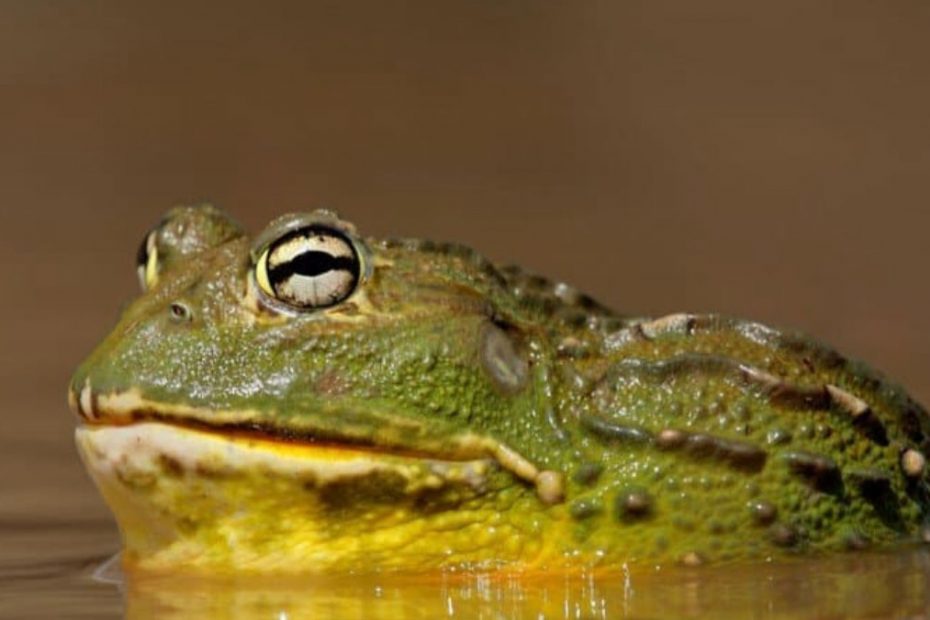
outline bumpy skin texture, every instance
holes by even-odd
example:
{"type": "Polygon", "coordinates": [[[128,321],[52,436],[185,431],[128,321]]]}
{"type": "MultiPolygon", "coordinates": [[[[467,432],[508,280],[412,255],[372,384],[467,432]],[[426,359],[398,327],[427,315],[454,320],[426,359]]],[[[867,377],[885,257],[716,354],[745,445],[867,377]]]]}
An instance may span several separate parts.
{"type": "MultiPolygon", "coordinates": [[[[280,233],[281,220],[251,243],[239,227],[212,206],[173,209],[155,232],[157,282],[130,305],[112,333],[80,367],[72,380],[71,403],[83,421],[78,441],[90,469],[119,520],[130,561],[152,568],[267,571],[417,569],[481,564],[522,568],[759,558],[800,551],[853,549],[920,537],[929,504],[925,462],[930,425],[926,412],[900,389],[868,368],[804,337],[749,322],[708,315],[674,315],[655,320],[620,316],[572,289],[512,268],[499,268],[465,247],[414,240],[361,240],[350,226],[323,212],[295,218],[337,226],[356,241],[366,267],[356,292],[336,306],[311,312],[284,312],[254,284],[255,257],[280,233]],[[145,428],[149,422],[171,428],[204,449],[203,455],[162,443],[150,450],[112,452],[114,443],[92,439],[115,429],[145,428]],[[302,473],[273,465],[284,457],[321,463],[302,473]],[[263,456],[232,464],[232,444],[263,456]],[[368,465],[347,473],[330,465],[349,462],[368,465]]],[[[144,432],[131,440],[143,447],[144,432]]]]}

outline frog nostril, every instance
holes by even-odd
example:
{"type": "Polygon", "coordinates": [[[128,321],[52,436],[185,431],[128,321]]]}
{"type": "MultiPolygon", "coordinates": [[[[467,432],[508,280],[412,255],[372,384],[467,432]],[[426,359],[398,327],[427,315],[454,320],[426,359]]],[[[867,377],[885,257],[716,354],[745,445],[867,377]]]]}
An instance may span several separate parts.
{"type": "Polygon", "coordinates": [[[192,312],[189,306],[182,302],[172,302],[169,308],[171,319],[177,322],[188,322],[192,320],[192,312]]]}

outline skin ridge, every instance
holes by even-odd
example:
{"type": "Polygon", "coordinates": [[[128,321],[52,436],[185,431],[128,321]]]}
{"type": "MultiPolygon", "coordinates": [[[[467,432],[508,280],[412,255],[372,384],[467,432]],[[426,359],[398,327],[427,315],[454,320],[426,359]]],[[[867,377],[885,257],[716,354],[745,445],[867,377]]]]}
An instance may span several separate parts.
{"type": "MultiPolygon", "coordinates": [[[[709,470],[718,462],[748,482],[747,488],[757,487],[779,467],[788,471],[779,482],[792,485],[801,500],[776,509],[778,496],[762,497],[757,488],[746,496],[746,504],[764,505],[767,511],[784,515],[784,519],[762,518],[772,545],[793,550],[859,548],[871,542],[889,541],[902,536],[926,536],[929,492],[923,472],[904,471],[901,459],[908,452],[923,461],[927,447],[927,412],[898,387],[859,362],[851,362],[832,349],[792,334],[784,334],[750,322],[710,315],[675,315],[661,319],[634,321],[617,332],[598,335],[586,366],[596,368],[585,383],[567,389],[589,395],[601,391],[600,407],[580,406],[578,398],[567,400],[566,411],[574,410],[582,433],[617,450],[628,448],[643,453],[674,453],[686,456],[709,470]],[[803,415],[801,425],[810,423],[814,415],[827,414],[832,422],[820,423],[827,434],[831,425],[845,434],[839,464],[817,445],[791,438],[783,445],[754,436],[744,437],[736,425],[717,429],[692,418],[677,424],[658,424],[647,416],[623,415],[631,400],[625,394],[646,384],[656,392],[669,384],[686,383],[724,385],[787,420],[803,415]],[[836,499],[830,509],[836,524],[804,512],[803,502],[829,495],[836,499]],[[706,338],[725,333],[733,353],[707,349],[706,338]],[[752,347],[780,357],[778,364],[765,364],[758,356],[737,354],[752,347]],[[597,348],[611,350],[607,361],[598,358],[597,348]],[[845,530],[839,537],[834,534],[839,527],[845,530]],[[639,355],[650,348],[652,355],[639,355]],[[664,348],[669,354],[654,353],[664,348]]],[[[611,493],[616,493],[617,511],[622,521],[623,492],[612,479],[606,482],[611,491],[591,494],[604,504],[611,493]]],[[[697,549],[680,556],[692,558],[725,557],[731,552],[697,549]]],[[[631,477],[622,469],[617,469],[616,478],[631,477]]],[[[726,492],[736,494],[738,485],[729,485],[726,492]]],[[[657,510],[643,518],[658,520],[657,510]]],[[[568,366],[579,365],[578,359],[567,359],[568,366]]],[[[714,519],[713,511],[707,511],[707,520],[714,519]]]]}

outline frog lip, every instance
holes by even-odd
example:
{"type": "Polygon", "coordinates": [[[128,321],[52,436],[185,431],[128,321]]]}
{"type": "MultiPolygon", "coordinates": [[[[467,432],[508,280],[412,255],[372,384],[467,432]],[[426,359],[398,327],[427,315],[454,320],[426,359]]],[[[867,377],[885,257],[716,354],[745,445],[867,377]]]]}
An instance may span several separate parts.
{"type": "Polygon", "coordinates": [[[276,441],[296,445],[324,447],[369,452],[386,456],[465,461],[486,458],[492,459],[515,477],[535,486],[538,494],[545,504],[560,503],[564,498],[562,475],[556,472],[540,470],[520,453],[501,442],[486,436],[468,433],[453,437],[441,447],[409,446],[399,442],[379,443],[369,437],[356,437],[343,433],[326,432],[316,429],[293,429],[260,422],[260,416],[253,411],[223,411],[186,406],[175,406],[169,411],[146,399],[136,389],[99,395],[92,387],[90,379],[86,378],[78,390],[73,382],[69,394],[69,405],[84,426],[125,426],[149,422],[154,422],[221,435],[276,441]]]}
{"type": "Polygon", "coordinates": [[[324,435],[309,429],[294,430],[256,422],[232,422],[212,423],[194,418],[181,418],[149,409],[132,411],[126,418],[113,421],[102,419],[107,413],[98,410],[98,418],[93,422],[81,424],[86,428],[125,427],[155,424],[224,437],[234,441],[246,440],[298,447],[315,448],[322,450],[366,453],[372,456],[397,457],[424,460],[469,461],[489,458],[489,454],[482,452],[447,453],[440,451],[416,450],[400,446],[384,445],[343,435],[324,435]]]}
{"type": "Polygon", "coordinates": [[[152,403],[129,402],[135,398],[127,398],[132,392],[101,395],[94,391],[89,380],[85,380],[79,391],[71,386],[68,397],[70,407],[78,418],[80,427],[121,427],[149,423],[157,423],[194,431],[206,432],[238,439],[253,439],[299,445],[316,446],[320,448],[354,450],[396,456],[430,459],[439,458],[446,460],[469,460],[488,456],[487,452],[480,450],[457,451],[453,454],[436,451],[410,449],[402,446],[379,445],[373,441],[342,434],[324,433],[308,428],[294,429],[253,420],[252,414],[246,414],[244,419],[235,419],[229,411],[226,416],[219,415],[217,420],[204,419],[204,414],[211,411],[196,410],[199,415],[190,415],[194,409],[179,414],[162,410],[152,403]],[[113,406],[114,398],[118,403],[113,406]]]}

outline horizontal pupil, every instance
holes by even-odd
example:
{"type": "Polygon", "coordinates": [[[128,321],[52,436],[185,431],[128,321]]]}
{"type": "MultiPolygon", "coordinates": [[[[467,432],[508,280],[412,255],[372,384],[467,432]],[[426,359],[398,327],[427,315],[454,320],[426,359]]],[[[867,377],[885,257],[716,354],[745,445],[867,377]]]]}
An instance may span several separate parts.
{"type": "Polygon", "coordinates": [[[269,269],[269,280],[275,284],[285,281],[292,275],[298,275],[311,277],[318,276],[336,270],[344,270],[354,274],[357,272],[357,263],[354,257],[348,256],[335,256],[325,251],[307,251],[295,256],[292,260],[269,269]]]}

